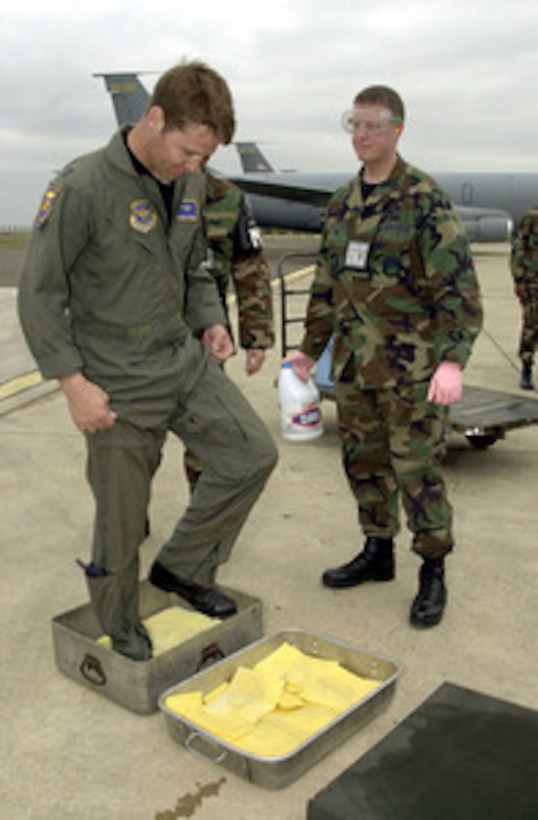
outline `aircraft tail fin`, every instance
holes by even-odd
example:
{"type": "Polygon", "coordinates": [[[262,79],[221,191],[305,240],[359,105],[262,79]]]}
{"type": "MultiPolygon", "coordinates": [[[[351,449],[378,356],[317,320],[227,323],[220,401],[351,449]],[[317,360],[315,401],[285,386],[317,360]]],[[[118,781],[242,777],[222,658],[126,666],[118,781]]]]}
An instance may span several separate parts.
{"type": "Polygon", "coordinates": [[[103,77],[106,89],[110,94],[116,117],[119,126],[136,123],[146,111],[150,97],[149,93],[143,85],[135,72],[125,72],[123,73],[110,73],[95,74],[96,77],[103,77]]]}
{"type": "Polygon", "coordinates": [[[247,173],[252,172],[272,172],[275,170],[260,150],[256,143],[252,142],[235,142],[234,144],[237,150],[241,164],[243,172],[247,173]]]}

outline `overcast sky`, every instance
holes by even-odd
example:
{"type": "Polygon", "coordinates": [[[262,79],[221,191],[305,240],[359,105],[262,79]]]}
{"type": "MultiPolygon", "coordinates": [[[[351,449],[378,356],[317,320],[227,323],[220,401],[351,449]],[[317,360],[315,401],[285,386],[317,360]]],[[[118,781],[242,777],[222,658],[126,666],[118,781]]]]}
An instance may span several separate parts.
{"type": "MultiPolygon", "coordinates": [[[[0,226],[30,224],[52,172],[73,157],[103,145],[116,127],[112,108],[102,80],[91,76],[96,72],[138,70],[162,72],[185,57],[203,59],[226,76],[234,95],[238,120],[237,139],[259,141],[270,160],[279,169],[356,171],[357,165],[347,136],[340,128],[340,117],[360,88],[373,82],[393,85],[404,97],[408,118],[400,146],[405,157],[426,170],[495,170],[538,171],[538,3],[534,0],[356,0],[268,0],[263,4],[245,0],[152,0],[93,0],[84,4],[70,0],[6,0],[0,12],[0,226]]],[[[212,165],[226,172],[239,169],[233,148],[218,150],[212,165]]],[[[148,75],[143,80],[151,89],[157,75],[148,75]]]]}

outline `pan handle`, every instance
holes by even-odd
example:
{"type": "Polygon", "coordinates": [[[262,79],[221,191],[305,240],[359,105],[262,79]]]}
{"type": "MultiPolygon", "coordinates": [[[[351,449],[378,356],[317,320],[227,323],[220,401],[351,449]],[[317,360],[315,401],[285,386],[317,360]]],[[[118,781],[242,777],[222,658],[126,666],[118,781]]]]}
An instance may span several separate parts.
{"type": "Polygon", "coordinates": [[[199,662],[196,668],[197,672],[201,671],[204,667],[223,659],[225,657],[224,653],[219,646],[217,642],[213,642],[202,649],[199,662]]]}
{"type": "Polygon", "coordinates": [[[212,741],[198,732],[193,732],[186,736],[184,743],[186,749],[203,758],[209,760],[214,763],[220,764],[225,758],[227,754],[227,751],[222,749],[217,743],[212,744],[212,741]],[[203,745],[214,745],[217,754],[214,756],[209,755],[204,751],[202,747],[198,748],[194,745],[198,739],[200,740],[203,745]]]}

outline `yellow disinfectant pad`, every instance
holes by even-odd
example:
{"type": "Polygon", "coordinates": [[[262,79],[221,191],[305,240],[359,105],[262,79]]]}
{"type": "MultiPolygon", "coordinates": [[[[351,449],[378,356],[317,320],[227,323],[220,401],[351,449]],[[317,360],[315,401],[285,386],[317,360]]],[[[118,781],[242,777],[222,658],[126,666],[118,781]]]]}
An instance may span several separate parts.
{"type": "MultiPolygon", "coordinates": [[[[152,641],[153,657],[156,657],[186,641],[192,637],[214,626],[220,619],[213,618],[198,612],[190,611],[179,606],[172,606],[144,619],[143,623],[152,641]]],[[[111,639],[105,635],[96,640],[98,644],[107,648],[111,648],[111,639]]]]}
{"type": "Polygon", "coordinates": [[[202,692],[170,694],[164,703],[168,709],[240,749],[261,756],[277,757],[288,754],[321,730],[325,726],[344,712],[351,708],[381,685],[379,681],[361,677],[346,670],[338,662],[307,655],[289,643],[285,642],[252,668],[238,667],[232,679],[204,696],[202,692]]]}

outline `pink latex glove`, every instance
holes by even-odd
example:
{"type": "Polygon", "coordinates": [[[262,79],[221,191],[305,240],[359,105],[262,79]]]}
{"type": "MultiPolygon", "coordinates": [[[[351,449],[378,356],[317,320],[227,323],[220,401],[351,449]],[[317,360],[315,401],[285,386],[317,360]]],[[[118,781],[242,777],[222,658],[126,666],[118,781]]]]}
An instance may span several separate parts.
{"type": "Polygon", "coordinates": [[[460,400],[462,395],[462,369],[460,364],[456,362],[444,361],[438,366],[431,379],[427,397],[428,401],[443,405],[450,405],[460,400]]]}
{"type": "Polygon", "coordinates": [[[315,365],[315,361],[305,354],[300,351],[295,351],[285,358],[284,361],[291,361],[292,363],[293,370],[297,377],[306,383],[315,365]]]}

